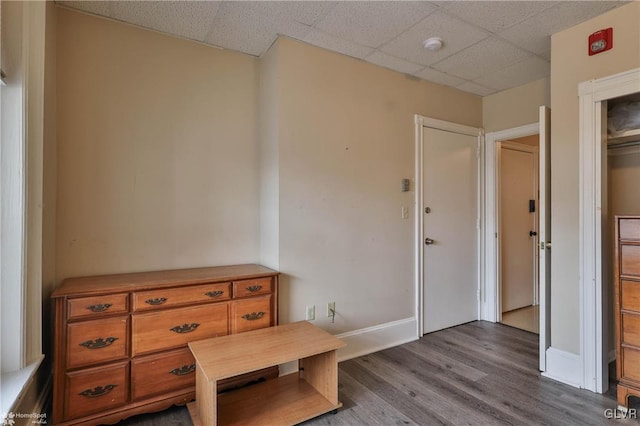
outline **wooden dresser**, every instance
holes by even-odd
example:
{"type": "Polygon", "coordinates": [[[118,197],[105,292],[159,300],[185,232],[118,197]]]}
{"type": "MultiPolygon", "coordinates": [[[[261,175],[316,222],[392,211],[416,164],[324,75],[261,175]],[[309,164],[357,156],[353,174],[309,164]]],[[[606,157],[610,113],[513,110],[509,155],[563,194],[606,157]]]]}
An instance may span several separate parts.
{"type": "MultiPolygon", "coordinates": [[[[187,346],[188,342],[277,325],[278,272],[258,265],[229,266],[85,277],[66,279],[52,295],[55,305],[55,334],[53,424],[90,424],[113,423],[132,415],[161,410],[175,404],[183,404],[195,398],[195,360],[187,346]]],[[[277,367],[229,380],[220,384],[219,390],[264,378],[278,377],[277,367]]]]}
{"type": "Polygon", "coordinates": [[[617,388],[617,397],[619,408],[625,410],[628,406],[628,396],[640,397],[640,217],[615,217],[615,302],[617,365],[617,374],[619,381],[617,388]]]}

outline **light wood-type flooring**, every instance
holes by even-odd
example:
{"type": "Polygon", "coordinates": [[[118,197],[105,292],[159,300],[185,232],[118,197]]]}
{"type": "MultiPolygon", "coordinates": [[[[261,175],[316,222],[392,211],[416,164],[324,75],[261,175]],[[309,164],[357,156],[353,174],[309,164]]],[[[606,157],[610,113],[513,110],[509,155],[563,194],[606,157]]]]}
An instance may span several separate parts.
{"type": "MultiPolygon", "coordinates": [[[[340,399],[344,405],[337,414],[328,414],[307,422],[304,426],[327,425],[584,425],[638,424],[636,420],[607,420],[604,410],[616,408],[615,385],[603,396],[568,386],[540,376],[538,369],[538,335],[499,324],[478,321],[426,335],[418,341],[340,363],[339,370],[339,387],[340,399]]],[[[185,407],[175,407],[160,413],[137,416],[120,424],[129,426],[192,425],[185,407]]]]}
{"type": "Polygon", "coordinates": [[[514,327],[537,334],[539,333],[539,305],[534,306],[530,306],[502,313],[502,323],[514,327]]]}

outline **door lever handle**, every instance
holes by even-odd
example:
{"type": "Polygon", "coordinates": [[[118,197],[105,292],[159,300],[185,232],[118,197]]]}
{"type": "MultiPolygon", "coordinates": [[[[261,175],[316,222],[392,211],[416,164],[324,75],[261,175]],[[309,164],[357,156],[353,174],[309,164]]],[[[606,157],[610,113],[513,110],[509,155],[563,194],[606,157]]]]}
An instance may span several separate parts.
{"type": "Polygon", "coordinates": [[[429,238],[425,238],[425,245],[431,245],[435,243],[435,241],[433,239],[429,238]]]}
{"type": "Polygon", "coordinates": [[[529,234],[530,238],[532,236],[537,236],[537,232],[535,231],[530,231],[529,234]]]}

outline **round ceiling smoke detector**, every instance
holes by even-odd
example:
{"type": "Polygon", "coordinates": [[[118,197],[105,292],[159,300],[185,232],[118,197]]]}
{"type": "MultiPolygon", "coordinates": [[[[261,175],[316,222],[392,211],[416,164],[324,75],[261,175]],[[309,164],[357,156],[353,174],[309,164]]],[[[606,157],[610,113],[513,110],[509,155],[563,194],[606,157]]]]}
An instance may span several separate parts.
{"type": "Polygon", "coordinates": [[[443,45],[443,41],[441,38],[437,37],[433,37],[426,39],[423,43],[424,50],[425,49],[431,51],[437,51],[441,49],[443,45]]]}

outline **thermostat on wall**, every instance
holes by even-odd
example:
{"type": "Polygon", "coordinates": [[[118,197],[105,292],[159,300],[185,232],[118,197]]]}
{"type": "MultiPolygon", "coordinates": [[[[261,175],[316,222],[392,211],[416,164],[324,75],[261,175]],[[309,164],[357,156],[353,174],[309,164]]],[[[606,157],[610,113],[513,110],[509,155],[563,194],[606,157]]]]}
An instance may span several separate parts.
{"type": "Polygon", "coordinates": [[[613,45],[613,32],[612,28],[607,28],[595,32],[589,36],[588,41],[588,52],[590,56],[612,49],[613,45]]]}

